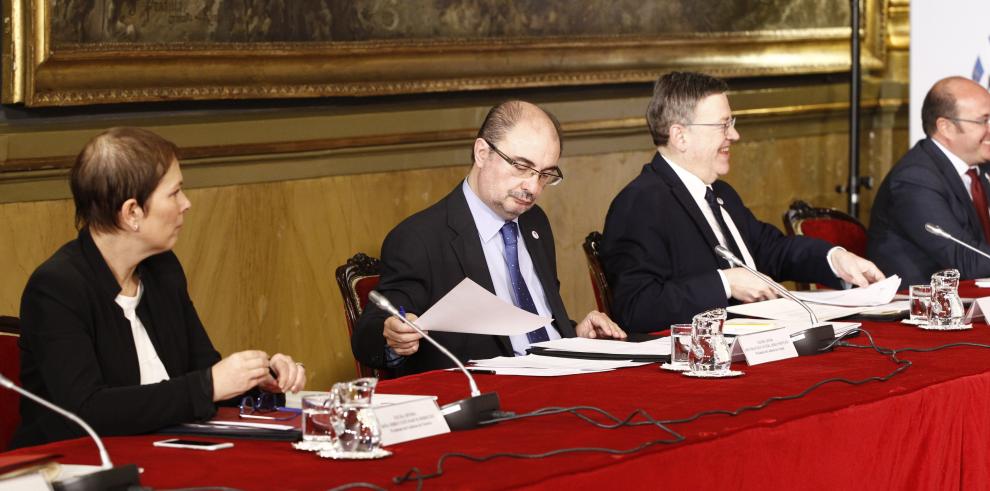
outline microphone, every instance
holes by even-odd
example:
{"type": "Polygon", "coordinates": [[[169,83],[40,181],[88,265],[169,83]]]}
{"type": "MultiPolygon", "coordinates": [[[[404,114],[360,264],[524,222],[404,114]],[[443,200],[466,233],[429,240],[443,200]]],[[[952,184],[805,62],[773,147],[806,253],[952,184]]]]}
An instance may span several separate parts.
{"type": "Polygon", "coordinates": [[[822,324],[808,304],[795,296],[782,285],[751,267],[737,257],[729,250],[721,245],[716,245],[714,249],[716,253],[730,264],[744,268],[783,296],[801,306],[808,314],[812,324],[811,328],[796,332],[790,335],[796,350],[800,355],[810,355],[832,350],[830,346],[835,336],[832,324],[822,324]]]}
{"type": "Polygon", "coordinates": [[[72,421],[84,429],[97,445],[101,462],[101,470],[73,478],[55,482],[53,485],[56,490],[73,491],[104,489],[125,489],[131,486],[139,486],[138,467],[133,464],[115,468],[112,463],[101,439],[89,424],[76,415],[18,386],[9,379],[0,374],[0,385],[21,395],[52,411],[57,413],[72,421]]]}
{"type": "Polygon", "coordinates": [[[456,364],[459,369],[468,379],[471,393],[471,397],[454,402],[441,407],[441,411],[451,430],[462,430],[476,428],[481,421],[492,419],[494,412],[499,410],[500,402],[497,393],[493,392],[481,394],[473,377],[457,357],[431,337],[411,320],[405,318],[386,297],[377,291],[372,290],[368,297],[376,306],[399,319],[414,330],[456,364]]]}
{"type": "Polygon", "coordinates": [[[983,256],[990,259],[990,255],[956,238],[937,225],[930,223],[926,223],[924,226],[925,230],[934,235],[951,240],[983,256]]]}

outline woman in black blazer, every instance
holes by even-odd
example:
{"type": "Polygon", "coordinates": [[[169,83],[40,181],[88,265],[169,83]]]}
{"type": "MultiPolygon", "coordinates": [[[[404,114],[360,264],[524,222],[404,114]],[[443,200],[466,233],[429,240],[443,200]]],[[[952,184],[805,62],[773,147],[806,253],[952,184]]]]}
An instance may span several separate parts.
{"type": "MultiPolygon", "coordinates": [[[[80,153],[70,175],[79,237],[63,246],[33,273],[23,293],[21,307],[21,377],[25,388],[81,416],[101,435],[140,434],[179,423],[211,418],[216,410],[215,403],[236,397],[256,387],[275,392],[302,390],[306,380],[305,369],[286,354],[268,355],[261,351],[241,351],[222,359],[211,343],[188,296],[185,274],[172,250],[190,204],[183,191],[176,145],[144,129],[115,127],[93,138],[80,153]]],[[[21,399],[21,422],[11,444],[16,448],[84,435],[74,424],[26,399],[21,399]]]]}

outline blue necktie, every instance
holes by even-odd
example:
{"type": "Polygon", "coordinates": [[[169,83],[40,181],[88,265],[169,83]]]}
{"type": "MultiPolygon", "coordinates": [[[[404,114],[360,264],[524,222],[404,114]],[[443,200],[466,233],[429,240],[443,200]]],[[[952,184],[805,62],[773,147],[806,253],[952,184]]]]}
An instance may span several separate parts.
{"type": "MultiPolygon", "coordinates": [[[[537,309],[521,273],[518,258],[518,249],[517,226],[515,222],[509,221],[499,230],[505,247],[505,258],[511,283],[514,302],[517,307],[538,315],[537,309]]],[[[545,328],[541,328],[527,333],[528,340],[531,344],[549,340],[549,336],[545,328]]]]}

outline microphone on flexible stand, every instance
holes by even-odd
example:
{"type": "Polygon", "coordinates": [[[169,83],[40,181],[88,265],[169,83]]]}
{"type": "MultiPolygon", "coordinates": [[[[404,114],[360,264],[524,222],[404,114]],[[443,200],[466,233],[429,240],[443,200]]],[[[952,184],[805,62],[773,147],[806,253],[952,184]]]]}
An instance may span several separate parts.
{"type": "Polygon", "coordinates": [[[18,386],[4,376],[0,374],[0,385],[17,393],[69,419],[84,429],[95,442],[98,448],[101,462],[101,470],[84,475],[52,483],[54,490],[59,491],[117,490],[140,486],[137,466],[133,464],[118,467],[114,467],[101,439],[87,423],[76,415],[18,386]]]}
{"type": "Polygon", "coordinates": [[[473,377],[456,356],[436,341],[413,322],[403,316],[386,297],[377,291],[371,291],[369,295],[370,300],[381,309],[398,318],[421,335],[446,356],[452,360],[469,381],[471,397],[454,402],[441,407],[441,411],[451,430],[460,430],[478,428],[479,422],[492,419],[494,412],[499,410],[500,402],[497,393],[493,392],[481,394],[473,377]]]}
{"type": "Polygon", "coordinates": [[[799,355],[810,355],[830,351],[835,337],[833,325],[821,323],[811,308],[803,301],[795,296],[782,285],[762,274],[742,261],[726,248],[720,245],[715,245],[715,252],[730,264],[739,266],[747,270],[783,296],[801,306],[809,315],[812,324],[811,328],[796,332],[789,335],[799,355]]]}
{"type": "Polygon", "coordinates": [[[924,226],[925,230],[934,235],[948,239],[953,241],[985,257],[990,259],[990,255],[956,238],[944,230],[940,226],[930,223],[926,223],[924,226]]]}

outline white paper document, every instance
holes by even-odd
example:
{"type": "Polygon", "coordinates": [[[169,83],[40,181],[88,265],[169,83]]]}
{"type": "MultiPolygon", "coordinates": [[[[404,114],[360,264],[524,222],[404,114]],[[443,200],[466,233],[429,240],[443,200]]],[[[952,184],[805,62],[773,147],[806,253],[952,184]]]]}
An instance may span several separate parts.
{"type": "Polygon", "coordinates": [[[805,292],[792,292],[795,296],[807,302],[848,307],[871,306],[877,306],[890,303],[894,298],[901,283],[901,277],[894,275],[866,287],[843,290],[829,290],[805,292]]]}
{"type": "Polygon", "coordinates": [[[472,364],[476,367],[485,369],[498,368],[546,368],[555,369],[559,368],[589,370],[609,370],[619,368],[641,366],[649,363],[645,362],[635,362],[627,360],[596,360],[576,358],[569,358],[550,356],[530,355],[507,357],[503,356],[482,360],[472,360],[472,364]]]}
{"type": "Polygon", "coordinates": [[[490,369],[497,375],[530,376],[543,377],[551,377],[575,375],[581,375],[609,371],[611,370],[587,370],[568,368],[494,368],[490,369]]]}
{"type": "MultiPolygon", "coordinates": [[[[727,311],[734,314],[749,317],[779,320],[798,320],[809,321],[809,316],[807,311],[794,301],[784,298],[763,301],[737,305],[727,307],[727,311]]],[[[820,321],[824,321],[854,315],[873,307],[846,307],[809,303],[808,307],[812,309],[820,321]]]]}
{"type": "Polygon", "coordinates": [[[553,318],[533,314],[504,301],[469,279],[467,277],[418,318],[417,323],[423,330],[508,336],[525,334],[541,327],[549,325],[553,322],[553,318]]]}
{"type": "Polygon", "coordinates": [[[669,338],[663,338],[642,342],[633,342],[575,337],[541,342],[531,346],[556,350],[604,354],[655,355],[670,355],[671,349],[669,338]]]}

